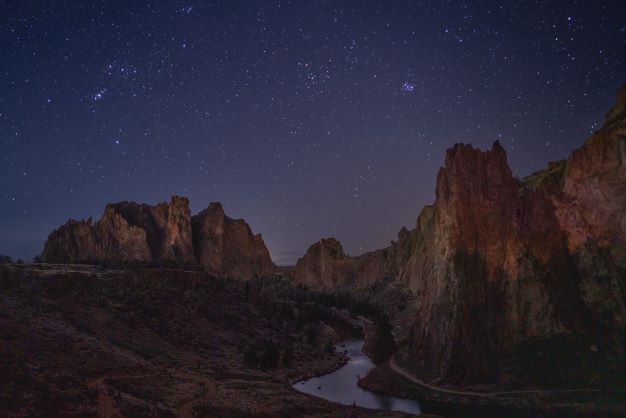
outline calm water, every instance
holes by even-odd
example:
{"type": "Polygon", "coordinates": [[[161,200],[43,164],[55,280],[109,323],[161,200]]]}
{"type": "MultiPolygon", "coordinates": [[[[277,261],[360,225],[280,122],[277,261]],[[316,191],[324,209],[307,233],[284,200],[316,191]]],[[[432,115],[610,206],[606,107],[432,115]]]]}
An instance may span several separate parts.
{"type": "Polygon", "coordinates": [[[296,390],[345,405],[355,405],[366,408],[405,412],[417,415],[421,414],[420,406],[417,401],[378,394],[361,388],[357,384],[359,378],[365,376],[375,366],[362,351],[363,341],[355,341],[336,345],[336,351],[341,352],[347,351],[349,358],[347,364],[331,373],[297,383],[293,386],[296,390]]]}

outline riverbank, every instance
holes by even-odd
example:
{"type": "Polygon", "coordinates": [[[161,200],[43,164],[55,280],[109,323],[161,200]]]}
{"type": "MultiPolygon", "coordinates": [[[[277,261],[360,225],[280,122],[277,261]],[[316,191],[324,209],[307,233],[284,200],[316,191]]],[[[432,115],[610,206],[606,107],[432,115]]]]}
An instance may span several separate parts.
{"type": "Polygon", "coordinates": [[[293,387],[300,392],[345,405],[351,405],[369,409],[389,411],[387,413],[398,413],[414,415],[421,415],[421,410],[418,401],[379,394],[362,388],[358,384],[359,377],[365,375],[375,367],[368,357],[362,350],[364,342],[360,340],[336,344],[336,352],[345,353],[348,358],[347,363],[333,372],[296,383],[293,387]]]}
{"type": "Polygon", "coordinates": [[[326,365],[327,362],[324,362],[319,369],[312,371],[308,371],[304,373],[301,372],[292,376],[288,377],[288,384],[292,386],[302,381],[332,373],[344,366],[348,361],[348,356],[336,354],[336,358],[337,360],[329,366],[326,365]]]}
{"type": "Polygon", "coordinates": [[[540,391],[529,393],[502,392],[495,396],[485,393],[476,393],[469,391],[464,394],[462,390],[450,390],[446,388],[433,388],[413,381],[394,370],[388,363],[375,369],[358,382],[360,386],[369,390],[384,394],[419,399],[423,411],[451,418],[482,418],[486,416],[501,418],[515,418],[542,417],[567,418],[578,416],[603,418],[624,417],[626,413],[626,394],[611,392],[600,393],[540,391]]]}

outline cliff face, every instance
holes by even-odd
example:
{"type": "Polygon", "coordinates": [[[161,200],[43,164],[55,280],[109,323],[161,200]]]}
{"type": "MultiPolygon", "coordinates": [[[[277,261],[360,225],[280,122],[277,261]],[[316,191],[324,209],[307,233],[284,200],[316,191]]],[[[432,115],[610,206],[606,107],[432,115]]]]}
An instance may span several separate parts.
{"type": "Polygon", "coordinates": [[[492,380],[497,377],[500,352],[521,339],[562,330],[562,318],[557,315],[546,280],[560,281],[561,277],[550,277],[561,272],[551,270],[549,259],[567,257],[564,235],[560,230],[550,202],[539,193],[530,189],[521,190],[519,182],[511,175],[503,148],[496,141],[491,150],[483,152],[466,145],[456,145],[447,152],[445,166],[438,174],[435,204],[420,219],[419,234],[423,244],[414,250],[399,279],[403,281],[418,295],[415,322],[407,355],[417,362],[419,368],[444,379],[458,382],[492,380]]]}
{"type": "Polygon", "coordinates": [[[195,251],[198,260],[211,274],[229,277],[239,277],[266,276],[272,274],[275,270],[268,251],[260,234],[254,235],[246,222],[240,219],[236,220],[226,217],[220,203],[211,203],[209,207],[192,218],[195,251]]]}
{"type": "Polygon", "coordinates": [[[625,90],[621,89],[619,102],[610,113],[605,126],[564,162],[552,163],[548,168],[520,181],[511,175],[503,148],[496,142],[490,151],[483,152],[466,145],[456,145],[448,151],[445,164],[438,176],[435,202],[428,214],[422,214],[418,234],[425,245],[414,249],[409,261],[399,277],[418,295],[415,322],[403,356],[425,373],[447,381],[462,383],[490,381],[497,379],[507,355],[521,342],[533,337],[544,337],[561,333],[592,333],[612,329],[626,323],[624,261],[626,209],[626,169],[623,163],[626,127],[624,109],[625,90]]]}
{"type": "Polygon", "coordinates": [[[339,241],[333,238],[327,238],[311,245],[304,256],[298,260],[294,272],[294,278],[297,283],[301,283],[313,288],[335,288],[347,285],[353,284],[355,276],[355,262],[353,258],[346,255],[339,241]]]}
{"type": "Polygon", "coordinates": [[[412,241],[411,233],[403,227],[398,234],[398,241],[394,241],[390,247],[370,252],[354,257],[345,254],[340,242],[333,238],[327,238],[311,245],[304,256],[298,260],[292,275],[296,283],[303,284],[315,289],[335,289],[347,286],[362,288],[369,287],[382,278],[391,278],[396,277],[402,265],[409,255],[412,241]]]}
{"type": "Polygon", "coordinates": [[[337,274],[350,278],[345,282],[366,285],[384,277],[392,277],[408,286],[416,297],[409,318],[402,318],[402,323],[413,323],[398,355],[421,371],[423,375],[454,383],[488,382],[501,378],[502,367],[517,345],[534,337],[542,338],[562,333],[599,335],[626,324],[626,152],[626,86],[619,91],[618,102],[609,113],[605,125],[568,158],[521,180],[512,176],[503,147],[497,141],[487,152],[459,143],[447,151],[445,164],[438,174],[435,204],[422,209],[414,231],[404,231],[389,248],[350,259],[352,268],[344,269],[345,257],[329,257],[316,243],[296,265],[295,280],[314,286],[332,288],[339,282],[337,274]],[[355,267],[359,259],[362,268],[355,267]]]}
{"type": "Polygon", "coordinates": [[[112,206],[107,204],[103,217],[94,225],[91,218],[81,221],[69,220],[66,224],[51,233],[46,241],[42,255],[43,260],[47,262],[65,262],[69,263],[90,262],[101,260],[121,261],[126,260],[149,261],[151,257],[151,251],[148,245],[146,231],[133,225],[112,206]]]}
{"type": "Polygon", "coordinates": [[[220,203],[214,203],[198,215],[191,217],[188,199],[174,196],[169,203],[161,203],[153,206],[131,202],[108,204],[101,219],[93,225],[91,219],[84,221],[69,221],[49,235],[42,254],[43,261],[72,263],[81,262],[110,261],[116,262],[127,261],[145,262],[163,260],[171,260],[186,264],[198,264],[214,275],[241,278],[270,275],[275,271],[269,253],[260,235],[254,236],[244,220],[233,220],[225,216],[220,203]]]}
{"type": "Polygon", "coordinates": [[[169,204],[161,203],[153,206],[131,202],[125,202],[110,204],[107,208],[119,214],[131,224],[142,229],[146,232],[146,239],[150,248],[151,258],[163,260],[169,259],[190,262],[194,261],[194,255],[191,237],[191,218],[188,198],[173,196],[169,204]]]}

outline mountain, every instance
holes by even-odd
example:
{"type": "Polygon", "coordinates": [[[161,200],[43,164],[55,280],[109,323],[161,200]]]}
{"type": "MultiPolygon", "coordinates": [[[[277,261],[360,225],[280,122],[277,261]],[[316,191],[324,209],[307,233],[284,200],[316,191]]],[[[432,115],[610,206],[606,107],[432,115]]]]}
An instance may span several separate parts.
{"type": "Polygon", "coordinates": [[[225,215],[220,203],[211,203],[209,207],[195,216],[191,216],[188,198],[173,196],[169,203],[160,203],[154,206],[132,202],[122,202],[107,205],[102,217],[94,224],[91,219],[79,221],[71,220],[51,233],[46,241],[42,255],[43,261],[52,263],[133,262],[144,263],[162,261],[171,261],[185,265],[199,265],[213,275],[222,277],[247,278],[271,275],[276,270],[261,235],[254,235],[246,222],[241,219],[232,219],[225,215]]]}
{"type": "Polygon", "coordinates": [[[565,160],[551,163],[547,168],[522,179],[513,176],[503,147],[496,141],[490,150],[482,151],[465,144],[456,144],[447,151],[444,165],[438,173],[435,202],[422,210],[412,231],[402,230],[397,241],[387,248],[357,257],[346,256],[335,239],[327,239],[313,245],[298,262],[294,274],[295,282],[331,290],[341,286],[367,287],[378,279],[389,278],[408,287],[415,296],[414,302],[398,321],[408,326],[397,357],[423,375],[440,381],[463,384],[487,382],[505,379],[506,366],[518,348],[531,341],[566,335],[594,336],[594,346],[610,339],[626,325],[626,86],[618,91],[618,101],[608,114],[605,125],[565,160]]]}

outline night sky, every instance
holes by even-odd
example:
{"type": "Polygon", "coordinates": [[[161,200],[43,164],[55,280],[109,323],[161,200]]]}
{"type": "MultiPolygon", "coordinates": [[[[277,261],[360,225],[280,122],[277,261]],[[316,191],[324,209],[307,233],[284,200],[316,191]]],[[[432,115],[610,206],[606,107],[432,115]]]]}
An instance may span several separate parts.
{"type": "Polygon", "coordinates": [[[275,262],[282,264],[292,262],[321,237],[336,236],[350,255],[386,246],[403,225],[413,228],[420,209],[433,201],[436,174],[447,148],[458,142],[469,142],[483,149],[500,139],[516,176],[524,176],[554,160],[564,158],[600,126],[615,97],[615,91],[626,79],[626,1],[413,1],[87,1],[16,1],[0,2],[0,254],[29,258],[40,253],[48,233],[70,218],[100,217],[107,202],[130,200],[155,204],[175,194],[190,197],[193,214],[214,201],[222,201],[228,216],[245,218],[255,233],[262,233],[275,262]]]}

